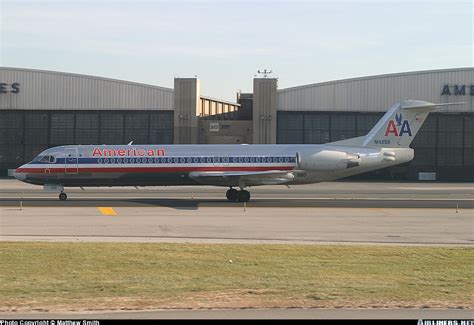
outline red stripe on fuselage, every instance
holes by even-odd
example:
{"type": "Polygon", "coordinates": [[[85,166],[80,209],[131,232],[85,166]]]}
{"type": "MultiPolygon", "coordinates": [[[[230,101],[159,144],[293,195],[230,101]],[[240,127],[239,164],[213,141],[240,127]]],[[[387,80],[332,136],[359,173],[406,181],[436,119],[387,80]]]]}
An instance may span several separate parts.
{"type": "MultiPolygon", "coordinates": [[[[95,167],[91,168],[67,168],[67,173],[86,172],[114,172],[121,173],[154,172],[162,173],[173,172],[182,172],[205,171],[257,171],[280,170],[290,170],[294,169],[294,166],[263,166],[259,167],[105,167],[99,168],[95,167]]],[[[22,173],[33,173],[40,174],[61,173],[65,173],[65,168],[18,168],[15,172],[22,173]]]]}

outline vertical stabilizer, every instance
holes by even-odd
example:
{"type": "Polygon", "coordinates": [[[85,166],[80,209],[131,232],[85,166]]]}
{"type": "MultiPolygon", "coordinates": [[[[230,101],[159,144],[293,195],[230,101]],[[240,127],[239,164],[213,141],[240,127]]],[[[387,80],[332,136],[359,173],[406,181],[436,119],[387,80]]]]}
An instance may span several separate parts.
{"type": "Polygon", "coordinates": [[[407,148],[411,143],[428,116],[429,112],[433,111],[439,107],[443,106],[460,104],[462,103],[434,104],[429,102],[416,100],[407,100],[392,105],[386,113],[364,138],[361,145],[367,147],[400,148],[407,148]]]}

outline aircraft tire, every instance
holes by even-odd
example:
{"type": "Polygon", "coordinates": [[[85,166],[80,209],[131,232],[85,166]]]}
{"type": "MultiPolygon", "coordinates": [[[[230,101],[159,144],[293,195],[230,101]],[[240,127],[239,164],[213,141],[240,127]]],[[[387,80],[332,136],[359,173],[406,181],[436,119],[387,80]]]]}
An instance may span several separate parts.
{"type": "Polygon", "coordinates": [[[226,196],[228,200],[233,202],[238,200],[238,191],[232,188],[231,188],[226,192],[226,196]]]}
{"type": "Polygon", "coordinates": [[[250,199],[250,194],[249,192],[245,190],[242,190],[238,192],[238,201],[241,202],[248,202],[250,199]]]}
{"type": "Polygon", "coordinates": [[[61,201],[65,201],[67,198],[67,197],[66,193],[62,192],[59,194],[59,198],[61,201]]]}

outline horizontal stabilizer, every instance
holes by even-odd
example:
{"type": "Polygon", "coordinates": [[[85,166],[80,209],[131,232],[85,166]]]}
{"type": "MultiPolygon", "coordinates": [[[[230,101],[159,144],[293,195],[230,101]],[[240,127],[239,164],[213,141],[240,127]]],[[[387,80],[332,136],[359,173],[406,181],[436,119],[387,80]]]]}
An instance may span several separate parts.
{"type": "Polygon", "coordinates": [[[438,108],[448,106],[452,106],[465,104],[465,102],[445,103],[432,103],[416,101],[407,101],[407,103],[400,106],[400,108],[406,110],[410,111],[423,112],[430,112],[438,108]]]}
{"type": "Polygon", "coordinates": [[[418,103],[421,101],[407,101],[407,103],[401,105],[401,108],[406,109],[410,109],[429,108],[436,108],[445,106],[449,106],[460,105],[465,104],[465,102],[444,103],[434,103],[424,102],[418,103]]]}

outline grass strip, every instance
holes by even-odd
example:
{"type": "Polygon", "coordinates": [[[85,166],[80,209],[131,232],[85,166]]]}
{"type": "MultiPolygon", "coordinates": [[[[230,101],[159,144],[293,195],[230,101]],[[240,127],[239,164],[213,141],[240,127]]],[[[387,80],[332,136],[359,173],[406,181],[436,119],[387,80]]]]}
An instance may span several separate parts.
{"type": "Polygon", "coordinates": [[[474,250],[462,247],[353,246],[283,245],[174,244],[1,242],[0,247],[0,311],[44,310],[48,311],[183,308],[227,308],[316,307],[327,308],[350,307],[354,308],[383,307],[392,308],[401,307],[474,308],[474,250]]]}

